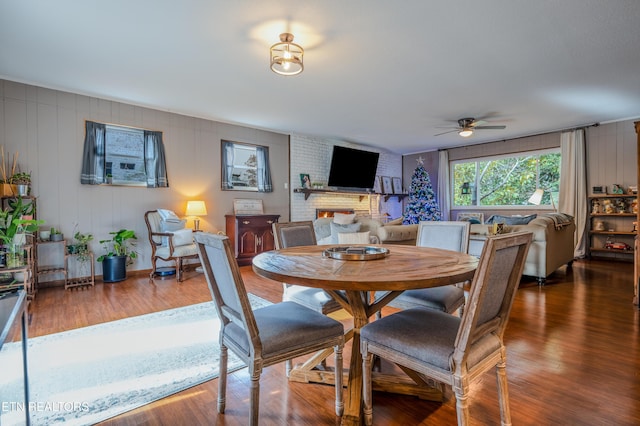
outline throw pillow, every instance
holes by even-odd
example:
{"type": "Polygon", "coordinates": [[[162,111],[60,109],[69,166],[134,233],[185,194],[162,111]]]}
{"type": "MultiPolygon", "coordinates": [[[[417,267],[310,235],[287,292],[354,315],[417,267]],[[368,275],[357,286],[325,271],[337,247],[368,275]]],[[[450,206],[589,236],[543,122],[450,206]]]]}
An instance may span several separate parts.
{"type": "Polygon", "coordinates": [[[337,224],[344,225],[346,225],[354,223],[355,218],[356,214],[355,213],[351,214],[338,213],[334,213],[333,221],[337,224]]]}
{"type": "Polygon", "coordinates": [[[529,223],[529,222],[537,217],[537,214],[531,214],[533,215],[521,216],[508,216],[494,215],[490,217],[486,223],[490,224],[497,223],[502,223],[508,225],[525,225],[529,223]]]}
{"type": "Polygon", "coordinates": [[[338,244],[370,244],[370,234],[369,230],[364,232],[344,233],[338,233],[338,244]]]}
{"type": "Polygon", "coordinates": [[[180,221],[180,219],[173,211],[165,209],[157,209],[158,214],[160,215],[163,221],[175,222],[180,221]]]}
{"type": "Polygon", "coordinates": [[[162,220],[161,223],[161,231],[164,232],[174,232],[185,228],[186,224],[186,219],[182,219],[184,220],[174,221],[168,221],[162,220]]]}
{"type": "Polygon", "coordinates": [[[352,233],[360,231],[361,224],[357,222],[349,224],[343,225],[345,224],[338,224],[334,222],[331,222],[331,244],[339,244],[339,238],[338,234],[343,233],[352,233]]]}
{"type": "Polygon", "coordinates": [[[400,225],[404,224],[403,223],[403,220],[402,216],[398,218],[397,218],[386,223],[385,222],[385,226],[400,225]]]}
{"type": "Polygon", "coordinates": [[[192,229],[180,229],[182,230],[175,231],[172,238],[174,247],[192,244],[193,242],[192,229]]]}

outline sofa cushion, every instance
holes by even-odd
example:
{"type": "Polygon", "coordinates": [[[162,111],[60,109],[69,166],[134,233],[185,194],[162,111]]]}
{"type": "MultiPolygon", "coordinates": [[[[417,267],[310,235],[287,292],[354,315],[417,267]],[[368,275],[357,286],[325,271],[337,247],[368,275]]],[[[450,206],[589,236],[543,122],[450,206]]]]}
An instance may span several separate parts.
{"type": "Polygon", "coordinates": [[[365,232],[343,233],[338,233],[338,244],[370,244],[370,231],[363,231],[365,232]]]}
{"type": "Polygon", "coordinates": [[[489,218],[485,223],[489,224],[498,223],[502,223],[508,225],[525,225],[529,223],[529,222],[537,217],[537,213],[525,216],[510,216],[494,215],[489,218]]]}
{"type": "Polygon", "coordinates": [[[338,233],[352,233],[359,232],[362,225],[358,222],[346,225],[341,225],[331,221],[330,225],[331,229],[331,244],[339,244],[339,240],[338,233]]]}
{"type": "Polygon", "coordinates": [[[333,222],[342,225],[347,225],[353,223],[355,219],[356,215],[355,213],[349,214],[340,213],[336,212],[335,214],[334,212],[333,222]]]}

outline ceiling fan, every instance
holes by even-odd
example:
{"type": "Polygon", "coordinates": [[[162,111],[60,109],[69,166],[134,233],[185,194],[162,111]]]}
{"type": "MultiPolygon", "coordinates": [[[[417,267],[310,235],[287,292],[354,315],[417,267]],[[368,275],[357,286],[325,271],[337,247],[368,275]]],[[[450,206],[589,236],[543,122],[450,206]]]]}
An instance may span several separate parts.
{"type": "Polygon", "coordinates": [[[504,125],[484,125],[488,122],[481,120],[477,120],[474,118],[464,118],[457,120],[459,126],[451,129],[454,129],[433,135],[438,136],[449,133],[456,132],[463,137],[468,137],[472,135],[475,130],[488,129],[504,129],[507,127],[504,125]]]}

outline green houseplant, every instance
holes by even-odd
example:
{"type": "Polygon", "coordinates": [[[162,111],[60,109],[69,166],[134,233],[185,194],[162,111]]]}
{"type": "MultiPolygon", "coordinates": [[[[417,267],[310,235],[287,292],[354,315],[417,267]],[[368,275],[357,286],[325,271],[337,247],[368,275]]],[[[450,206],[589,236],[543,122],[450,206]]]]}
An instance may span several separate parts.
{"type": "Polygon", "coordinates": [[[7,267],[15,267],[21,265],[21,261],[22,248],[25,243],[24,234],[28,233],[32,234],[38,231],[38,225],[44,224],[43,220],[33,220],[34,206],[30,203],[24,203],[21,197],[9,201],[7,210],[0,210],[0,243],[3,247],[2,252],[4,254],[7,267]],[[31,219],[25,219],[22,217],[31,217],[31,219]]]}
{"type": "Polygon", "coordinates": [[[132,263],[137,256],[135,248],[135,241],[137,238],[133,230],[121,229],[122,230],[110,232],[112,238],[98,241],[102,244],[105,253],[98,257],[97,261],[102,263],[103,269],[103,282],[117,282],[126,279],[126,266],[132,263]]]}

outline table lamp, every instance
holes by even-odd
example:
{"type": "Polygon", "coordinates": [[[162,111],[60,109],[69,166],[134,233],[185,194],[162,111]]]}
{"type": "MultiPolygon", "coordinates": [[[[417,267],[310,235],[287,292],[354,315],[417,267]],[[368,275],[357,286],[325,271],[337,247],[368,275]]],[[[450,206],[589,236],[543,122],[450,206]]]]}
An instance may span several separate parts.
{"type": "Polygon", "coordinates": [[[197,232],[199,229],[200,216],[206,216],[207,214],[206,206],[204,201],[188,201],[185,214],[189,217],[193,217],[194,223],[194,228],[197,232]]]}

